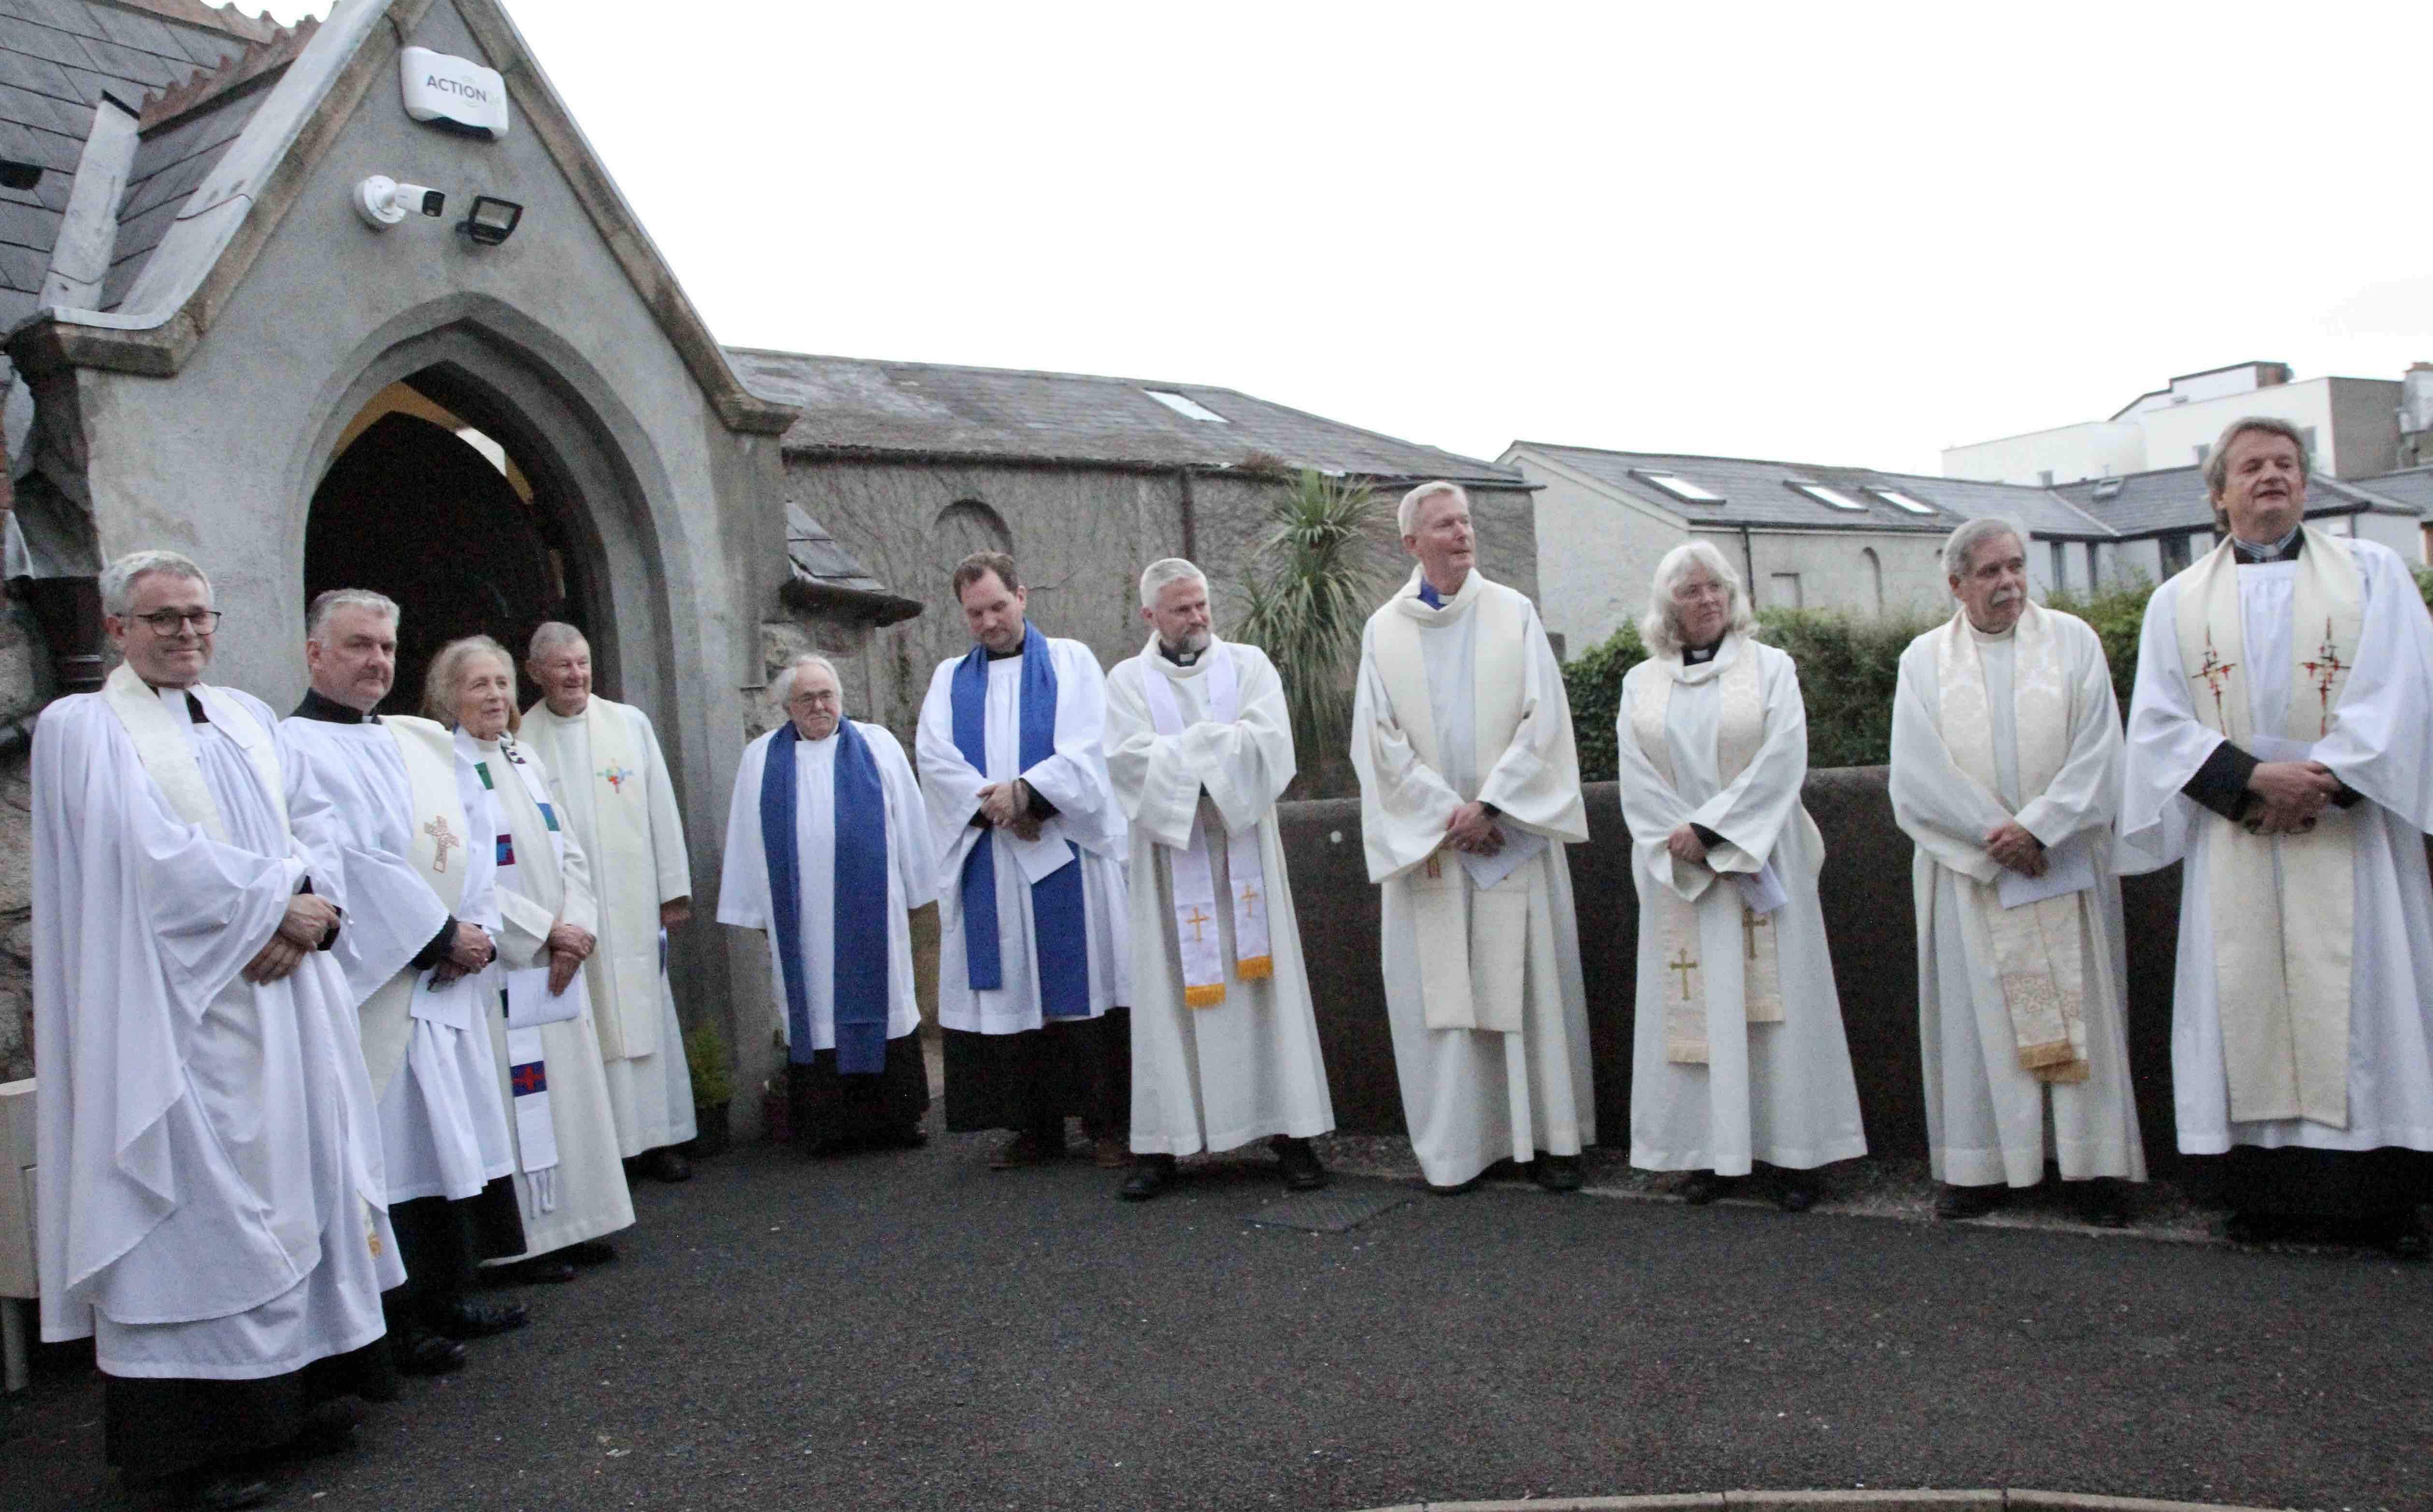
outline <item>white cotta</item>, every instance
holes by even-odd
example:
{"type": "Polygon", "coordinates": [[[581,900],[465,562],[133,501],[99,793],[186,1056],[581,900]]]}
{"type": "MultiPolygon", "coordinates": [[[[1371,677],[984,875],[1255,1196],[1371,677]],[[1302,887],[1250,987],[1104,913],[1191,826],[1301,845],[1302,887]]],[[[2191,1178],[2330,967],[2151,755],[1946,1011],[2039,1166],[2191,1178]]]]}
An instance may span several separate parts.
{"type": "Polygon", "coordinates": [[[2112,841],[2121,746],[2118,707],[2101,640],[2081,620],[2030,604],[2016,634],[1984,637],[1960,618],[1911,643],[1901,660],[1893,721],[1890,790],[1896,819],[1915,844],[1912,875],[1918,933],[1921,1043],[1931,1175],[1960,1185],[2035,1185],[2050,1157],[2065,1180],[2146,1176],[2125,1038],[2125,940],[2112,841]],[[1984,850],[1985,836],[2013,820],[2044,842],[2050,866],[2084,857],[2093,886],[2019,908],[2004,909],[1999,888],[2007,872],[1984,850]],[[2074,988],[2074,1025],[2067,1030],[2085,1071],[2076,1081],[2041,1078],[2020,1056],[2025,1043],[2053,1043],[2040,1011],[2023,1021],[2012,986],[2038,970],[2074,988]],[[1946,675],[1962,652],[1954,637],[1965,637],[1973,687],[1955,702],[1946,675]],[[2006,951],[1995,929],[2033,922],[2006,951]],[[2032,679],[2018,666],[2031,657],[2038,665],[2032,679]]]}
{"type": "Polygon", "coordinates": [[[1131,926],[1133,948],[1131,1147],[1137,1152],[1180,1155],[1237,1148],[1268,1136],[1312,1137],[1332,1130],[1334,1118],[1275,806],[1297,771],[1289,717],[1277,671],[1258,647],[1216,641],[1188,668],[1163,658],[1153,641],[1138,655],[1117,665],[1108,680],[1107,764],[1131,835],[1131,926]],[[1171,862],[1197,835],[1201,843],[1212,890],[1232,903],[1208,909],[1222,998],[1205,1007],[1190,1007],[1171,862]],[[1229,661],[1234,688],[1230,719],[1220,718],[1210,682],[1220,654],[1229,661]],[[1265,925],[1261,951],[1240,945],[1240,922],[1247,908],[1265,925]],[[1179,729],[1167,734],[1154,716],[1150,699],[1161,688],[1177,711],[1179,729]],[[1269,962],[1266,975],[1243,978],[1234,963],[1264,954],[1269,962]],[[1232,859],[1248,846],[1257,855],[1256,881],[1232,859]]]}
{"type": "Polygon", "coordinates": [[[1589,1037],[1566,845],[1588,839],[1568,703],[1559,670],[1534,607],[1523,594],[1473,572],[1439,609],[1420,599],[1417,572],[1366,624],[1349,752],[1362,787],[1363,842],[1370,878],[1381,886],[1381,955],[1398,1075],[1415,1152],[1429,1181],[1445,1186],[1469,1181],[1495,1160],[1573,1155],[1596,1138],[1589,1037]],[[1506,851],[1492,860],[1444,849],[1445,829],[1457,809],[1475,800],[1497,806],[1506,851]],[[1497,931],[1484,939],[1472,923],[1489,898],[1497,931]],[[1439,1028],[1470,1012],[1481,1028],[1439,1028]]]}
{"type": "Polygon", "coordinates": [[[518,739],[550,773],[552,797],[592,864],[600,911],[599,946],[584,965],[621,1151],[626,1157],[693,1139],[697,1127],[681,1025],[669,978],[659,905],[691,895],[689,854],[672,782],[655,729],[640,709],[593,695],[576,717],[560,718],[540,703],[525,713],[518,739]]]}
{"type": "MultiPolygon", "coordinates": [[[[794,759],[798,916],[808,1013],[813,1039],[807,1051],[834,1049],[836,760],[840,744],[834,736],[796,743],[794,759]]],[[[937,892],[927,820],[916,778],[897,739],[881,725],[855,722],[877,767],[886,807],[884,819],[889,851],[889,1040],[900,1038],[919,1028],[909,912],[934,901],[937,892]]],[[[761,822],[761,801],[772,732],[747,744],[739,766],[728,818],[718,912],[719,923],[764,931],[770,954],[772,1003],[777,1035],[791,1045],[791,1031],[761,822]]]]}
{"type": "MultiPolygon", "coordinates": [[[[516,1187],[524,1216],[526,1256],[537,1256],[630,1226],[633,1215],[584,977],[577,971],[562,995],[572,1001],[573,1014],[522,1028],[511,1027],[503,1006],[509,990],[538,999],[545,996],[549,931],[558,921],[592,930],[597,918],[587,857],[571,834],[548,829],[539,806],[547,799],[547,774],[528,751],[510,760],[511,742],[479,741],[459,727],[455,739],[468,759],[484,773],[484,826],[493,838],[508,837],[516,862],[499,868],[497,958],[484,973],[487,1020],[517,1147],[516,1187]],[[546,1134],[517,1102],[512,1068],[536,1045],[546,1067],[546,1134]],[[547,1138],[547,1148],[535,1148],[536,1136],[547,1138]]],[[[564,1005],[534,1006],[542,1014],[564,1011],[564,1005]]]]}
{"type": "Polygon", "coordinates": [[[1123,816],[1109,784],[1104,756],[1105,679],[1092,652],[1078,640],[1044,638],[1058,679],[1052,754],[1027,771],[1020,764],[1021,683],[1027,653],[988,662],[985,699],[985,773],[974,769],[955,744],[951,688],[959,658],[940,663],[925,698],[916,733],[916,763],[926,802],[940,904],[939,1018],[946,1029],[1005,1035],[1041,1028],[1045,1021],[1033,967],[1035,931],[1030,886],[1066,863],[1082,868],[1092,1017],[1131,1002],[1131,991],[1125,859],[1128,841],[1123,816]],[[961,889],[964,863],[981,831],[972,825],[982,786],[1023,779],[1057,809],[1034,842],[1021,841],[1010,830],[996,829],[992,841],[1002,980],[1000,989],[974,990],[969,984],[961,889]],[[1064,848],[1068,841],[1080,853],[1076,862],[1064,848]]]}
{"type": "MultiPolygon", "coordinates": [[[[2386,547],[2307,529],[2298,560],[2232,567],[2237,613],[2207,611],[2217,660],[2238,660],[2220,709],[2199,710],[2194,670],[2206,666],[2201,631],[2196,660],[2186,657],[2190,594],[2220,591],[2219,562],[2210,557],[2158,587],[2147,606],[2123,764],[2119,862],[2124,873],[2185,861],[2174,995],[2173,1083],[2180,1149],[2190,1154],[2219,1154],[2235,1144],[2359,1151],[2387,1146],[2433,1150],[2433,884],[2428,884],[2423,836],[2433,824],[2433,630],[2407,566],[2386,547]],[[2299,962],[2299,1005],[2308,974],[2328,968],[2339,943],[2309,939],[2345,932],[2348,1011],[2329,1026],[2294,1023],[2293,1052],[2329,1027],[2346,1039],[2338,1059],[2341,1123],[2303,1114],[2249,1118],[2233,1087],[2235,1045],[2257,1048],[2254,1021],[2231,1023],[2241,1010],[2222,990],[2234,967],[2254,973],[2253,957],[2299,962]],[[2254,837],[2188,798],[2183,790],[2219,746],[2235,710],[2257,758],[2305,754],[2326,765],[2361,800],[2345,811],[2327,809],[2316,834],[2346,839],[2350,908],[2346,931],[2331,927],[2339,898],[2299,883],[2288,838],[2254,837]],[[2301,668],[2327,639],[2322,611],[2300,608],[2302,568],[2318,552],[2340,552],[2356,569],[2360,601],[2352,666],[2327,710],[2314,671],[2301,668]],[[2271,846],[2277,862],[2271,884],[2227,891],[2217,878],[2216,846],[2271,846]],[[2239,639],[2235,656],[2224,639],[2234,620],[2239,639]]],[[[2317,1075],[2300,1079],[2322,1097],[2317,1075]]]]}
{"type": "Polygon", "coordinates": [[[334,950],[361,1017],[366,1062],[379,1104],[390,1202],[437,1196],[463,1200],[512,1168],[513,1157],[477,973],[439,987],[433,971],[409,965],[451,917],[477,923],[494,916],[495,847],[468,817],[479,783],[444,729],[427,721],[403,718],[353,724],[290,716],[279,728],[291,793],[309,787],[329,824],[298,825],[316,852],[315,874],[332,877],[348,916],[334,950]]]}
{"type": "Polygon", "coordinates": [[[1620,800],[1633,843],[1633,876],[1640,901],[1631,1116],[1631,1163],[1641,1168],[1746,1174],[1756,1160],[1796,1170],[1863,1155],[1865,1144],[1817,890],[1824,845],[1800,802],[1807,768],[1805,712],[1794,664],[1781,651],[1733,634],[1702,669],[1664,660],[1643,661],[1625,675],[1616,721],[1620,800]],[[1675,1062],[1668,1053],[1668,997],[1681,989],[1662,952],[1668,936],[1660,894],[1694,907],[1707,1060],[1675,1062]],[[1761,924],[1771,933],[1780,989],[1780,1022],[1752,1022],[1746,973],[1755,924],[1737,878],[1771,869],[1784,898],[1761,924]],[[1736,776],[1724,778],[1721,734],[1734,666],[1753,657],[1762,713],[1761,739],[1736,776]],[[1672,776],[1659,770],[1633,727],[1632,710],[1652,699],[1642,685],[1658,677],[1675,682],[1663,707],[1662,739],[1672,776]],[[1667,850],[1668,838],[1684,823],[1695,823],[1722,837],[1702,863],[1680,863],[1667,850]]]}
{"type": "Polygon", "coordinates": [[[311,952],[287,978],[256,986],[240,974],[275,933],[314,859],[291,827],[271,712],[250,695],[211,687],[193,691],[210,722],[195,723],[186,692],[149,689],[123,666],[101,692],[54,702],[38,723],[33,760],[33,960],[37,1033],[43,1056],[38,1134],[38,1249],[44,1338],[94,1337],[100,1368],[119,1376],[249,1379],[279,1375],[371,1342],[384,1332],[378,1294],[403,1280],[385,1212],[385,1180],[373,1099],[344,973],[326,952],[311,952]]]}

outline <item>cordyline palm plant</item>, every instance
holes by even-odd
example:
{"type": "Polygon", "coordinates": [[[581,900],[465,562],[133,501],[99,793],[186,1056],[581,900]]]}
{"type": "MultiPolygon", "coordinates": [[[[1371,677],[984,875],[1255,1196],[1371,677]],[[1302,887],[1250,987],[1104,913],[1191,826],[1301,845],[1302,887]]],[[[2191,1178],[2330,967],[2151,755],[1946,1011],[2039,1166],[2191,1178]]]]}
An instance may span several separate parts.
{"type": "Polygon", "coordinates": [[[1269,507],[1268,532],[1246,583],[1246,610],[1239,637],[1266,650],[1281,676],[1303,772],[1317,774],[1330,758],[1344,752],[1352,703],[1351,686],[1363,626],[1385,586],[1389,570],[1390,506],[1369,487],[1303,468],[1291,488],[1269,507]]]}

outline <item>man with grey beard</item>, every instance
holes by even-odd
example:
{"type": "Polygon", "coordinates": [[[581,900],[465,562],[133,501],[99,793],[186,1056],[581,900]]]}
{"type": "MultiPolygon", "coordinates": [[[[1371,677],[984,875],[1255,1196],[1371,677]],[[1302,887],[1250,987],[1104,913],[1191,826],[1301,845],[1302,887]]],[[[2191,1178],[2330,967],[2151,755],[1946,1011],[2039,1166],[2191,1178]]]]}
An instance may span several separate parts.
{"type": "Polygon", "coordinates": [[[2023,530],[2009,520],[1988,517],[1960,526],[1944,550],[1948,586],[1960,608],[1948,622],[1913,641],[1901,659],[1893,726],[1891,792],[1897,822],[1914,841],[1922,1051],[1932,1175],[1945,1184],[1938,1217],[1975,1217],[2044,1179],[2049,1149],[2084,1218],[2110,1227],[2124,1221],[2114,1177],[2141,1181],[2146,1175],[2124,1042],[2124,921],[2110,851],[2123,737],[2101,641],[2085,622],[2029,601],[2023,530]]]}

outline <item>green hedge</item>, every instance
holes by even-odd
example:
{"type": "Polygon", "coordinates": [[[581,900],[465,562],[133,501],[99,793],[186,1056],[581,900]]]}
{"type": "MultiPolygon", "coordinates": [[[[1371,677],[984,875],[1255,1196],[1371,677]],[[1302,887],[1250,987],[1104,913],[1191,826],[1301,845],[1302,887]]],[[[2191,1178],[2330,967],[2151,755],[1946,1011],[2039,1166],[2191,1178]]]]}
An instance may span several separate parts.
{"type": "MultiPolygon", "coordinates": [[[[1760,638],[1790,654],[1797,669],[1808,715],[1811,767],[1879,765],[1888,760],[1891,712],[1900,654],[1916,636],[1943,621],[1940,618],[1908,617],[1867,620],[1834,612],[1774,610],[1760,613],[1760,638]]],[[[1622,678],[1647,655],[1635,625],[1628,625],[1563,668],[1584,781],[1610,780],[1616,773],[1616,715],[1622,678]]],[[[2142,582],[2088,598],[2054,596],[2050,605],[2088,621],[2102,641],[2124,718],[2132,692],[2143,615],[2153,586],[2142,582]]],[[[2414,571],[2420,593],[2433,610],[2433,568],[2414,571]]]]}

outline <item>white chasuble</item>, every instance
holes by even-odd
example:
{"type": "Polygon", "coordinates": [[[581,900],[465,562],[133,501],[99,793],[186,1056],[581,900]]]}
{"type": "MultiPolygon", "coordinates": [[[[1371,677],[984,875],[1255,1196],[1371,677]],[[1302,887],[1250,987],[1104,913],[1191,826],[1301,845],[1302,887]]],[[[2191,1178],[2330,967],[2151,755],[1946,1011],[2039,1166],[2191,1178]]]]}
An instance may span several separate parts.
{"type": "Polygon", "coordinates": [[[633,1216],[585,976],[578,970],[561,995],[547,994],[548,933],[558,921],[594,931],[597,915],[587,857],[549,804],[546,768],[513,740],[478,742],[459,728],[455,739],[476,771],[498,863],[498,957],[484,974],[485,1010],[517,1152],[516,1181],[528,1246],[521,1258],[540,1255],[630,1226],[633,1216]]]}
{"type": "Polygon", "coordinates": [[[2118,799],[2118,713],[2101,641],[2080,620],[2031,604],[2014,634],[1987,637],[1956,620],[1913,642],[1902,657],[1893,722],[1891,794],[1896,819],[1915,843],[1912,872],[1918,933],[1920,1030],[1932,1176],[1960,1185],[2035,1185],[2050,1157],[2065,1180],[2145,1177],[2125,1037],[2125,945],[2110,829],[2118,799]],[[1983,849],[1985,834],[2014,819],[2044,843],[2050,868],[2085,866],[2090,887],[2007,909],[1999,892],[2007,872],[1983,849]]]}
{"type": "Polygon", "coordinates": [[[379,1105],[390,1202],[432,1197],[468,1198],[514,1165],[477,974],[437,986],[434,973],[409,965],[450,918],[477,923],[496,912],[489,895],[495,873],[492,846],[468,815],[467,793],[474,775],[443,726],[408,716],[350,724],[293,715],[279,727],[292,791],[309,785],[329,811],[335,852],[315,867],[334,878],[348,922],[332,953],[344,970],[359,1014],[366,1063],[379,1105]]]}
{"type": "Polygon", "coordinates": [[[1109,674],[1106,734],[1108,773],[1130,831],[1132,972],[1132,1150],[1175,1155],[1238,1148],[1267,1136],[1312,1137],[1332,1130],[1334,1118],[1274,806],[1297,769],[1281,679],[1257,647],[1216,641],[1187,669],[1159,655],[1154,641],[1109,674]],[[1183,945],[1195,916],[1209,943],[1199,973],[1214,971],[1216,996],[1202,1005],[1193,991],[1211,984],[1194,970],[1183,945]],[[1195,841],[1205,869],[1205,897],[1182,895],[1195,841]],[[1221,671],[1232,680],[1230,701],[1214,680],[1221,671]],[[1162,699],[1174,711],[1171,729],[1155,707],[1162,699]],[[1258,932],[1244,943],[1246,921],[1258,932]]]}
{"type": "Polygon", "coordinates": [[[1439,608],[1422,601],[1418,572],[1367,622],[1349,752],[1362,786],[1363,843],[1370,877],[1381,886],[1382,964],[1406,1119],[1426,1179],[1441,1186],[1466,1181],[1497,1159],[1574,1154],[1596,1137],[1585,1003],[1566,845],[1588,839],[1567,696],[1537,612],[1525,597],[1473,571],[1439,608]],[[1444,830],[1455,811],[1472,800],[1495,805],[1506,848],[1493,859],[1444,849],[1444,830]]]}
{"type": "MultiPolygon", "coordinates": [[[[839,743],[834,734],[825,739],[798,741],[794,757],[796,866],[803,979],[813,1051],[835,1049],[835,918],[836,761],[839,743]]],[[[877,768],[884,799],[888,853],[889,1010],[885,1036],[892,1041],[914,1032],[920,1027],[909,912],[935,901],[938,889],[929,845],[928,821],[916,778],[897,739],[883,726],[855,721],[877,768]]],[[[738,769],[729,811],[717,922],[763,932],[770,953],[775,1033],[791,1047],[791,1036],[761,817],[762,789],[773,731],[747,744],[738,769]]]]}
{"type": "Polygon", "coordinates": [[[2297,560],[2239,566],[2225,546],[2158,588],[2147,607],[2122,780],[2123,871],[2186,861],[2174,998],[2173,1056],[2180,1147],[2189,1154],[2220,1153],[2235,1144],[2357,1150],[2391,1146],[2433,1150],[2433,897],[2429,897],[2422,836],[2433,823],[2433,629],[2406,566],[2386,547],[2307,529],[2297,560]],[[2314,758],[2361,798],[2350,808],[2328,807],[2305,836],[2261,837],[2195,803],[2182,790],[2225,739],[2259,760],[2314,758]]]}
{"type": "Polygon", "coordinates": [[[659,905],[691,895],[689,854],[672,784],[655,729],[641,710],[593,694],[580,714],[563,719],[539,703],[525,714],[517,739],[551,774],[551,794],[590,861],[598,894],[600,945],[583,968],[602,1046],[621,1152],[627,1157],[693,1138],[697,1128],[681,1026],[668,976],[659,905]]]}
{"type": "Polygon", "coordinates": [[[1620,797],[1633,843],[1633,878],[1640,902],[1631,1116],[1631,1162],[1642,1168],[1746,1174],[1756,1160],[1796,1170],[1863,1155],[1865,1143],[1817,892],[1824,845],[1799,800],[1807,760],[1804,710],[1795,668],[1783,652],[1730,635],[1704,668],[1651,659],[1625,676],[1616,725],[1620,797]],[[1670,1050],[1682,1029],[1673,1009],[1685,977],[1678,953],[1686,944],[1697,972],[1692,1009],[1704,1016],[1705,1061],[1675,1059],[1670,1050]],[[1757,741],[1735,776],[1725,778],[1727,722],[1737,748],[1747,739],[1729,705],[1753,669],[1761,716],[1757,741]],[[1769,1023],[1751,1012],[1766,994],[1749,980],[1759,935],[1771,939],[1779,1019],[1769,1023]],[[1666,848],[1670,835],[1687,822],[1717,834],[1704,863],[1678,863],[1666,848]],[[1739,879],[1771,872],[1782,902],[1760,919],[1739,879]],[[1663,709],[1660,744],[1671,774],[1658,765],[1634,722],[1634,709],[1663,709]],[[1693,910],[1694,934],[1684,942],[1667,927],[1676,904],[1693,910]],[[1674,686],[1660,701],[1647,684],[1659,678],[1674,686]]]}
{"type": "Polygon", "coordinates": [[[41,717],[33,756],[34,994],[43,1084],[38,1132],[38,1249],[44,1338],[94,1337],[100,1368],[116,1376],[251,1379],[285,1374],[383,1335],[379,1293],[403,1280],[385,1212],[385,1181],[373,1101],[344,973],[326,952],[310,952],[288,977],[257,987],[240,974],[274,934],[318,854],[322,821],[308,798],[290,812],[270,710],[247,694],[211,687],[154,693],[123,666],[101,693],[59,699],[41,717]]]}
{"type": "Polygon", "coordinates": [[[1081,867],[1089,1017],[1131,1002],[1125,823],[1108,781],[1104,754],[1105,678],[1092,652],[1080,641],[1042,637],[1058,685],[1051,752],[1027,770],[1021,765],[1024,653],[987,661],[984,717],[985,772],[967,761],[954,740],[953,681],[961,657],[941,663],[920,710],[914,755],[927,814],[940,908],[939,1018],[944,1028],[1002,1035],[1041,1028],[1045,1022],[1035,955],[1038,938],[1031,886],[1066,863],[1081,867]],[[990,848],[997,926],[1000,986],[972,988],[962,900],[964,867],[982,830],[974,826],[980,788],[1021,778],[1056,808],[1035,841],[1022,841],[1010,830],[995,830],[990,848]]]}

